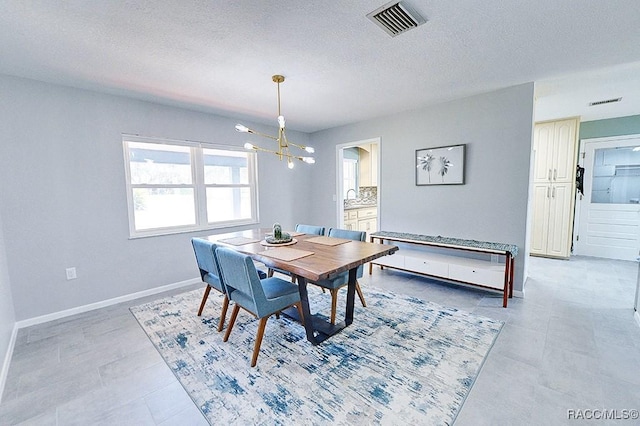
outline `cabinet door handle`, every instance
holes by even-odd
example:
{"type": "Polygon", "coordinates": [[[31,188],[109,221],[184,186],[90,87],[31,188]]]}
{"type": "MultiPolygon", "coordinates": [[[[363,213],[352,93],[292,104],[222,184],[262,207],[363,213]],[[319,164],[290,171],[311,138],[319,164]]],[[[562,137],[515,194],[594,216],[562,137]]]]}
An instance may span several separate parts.
{"type": "Polygon", "coordinates": [[[550,187],[547,187],[547,198],[550,198],[550,187]]]}
{"type": "Polygon", "coordinates": [[[552,169],[549,169],[548,178],[549,182],[551,180],[552,174],[552,169]]]}
{"type": "Polygon", "coordinates": [[[557,169],[554,169],[553,179],[554,181],[557,180],[557,169]]]}
{"type": "Polygon", "coordinates": [[[556,189],[557,188],[553,187],[552,194],[552,198],[555,198],[556,189]]]}

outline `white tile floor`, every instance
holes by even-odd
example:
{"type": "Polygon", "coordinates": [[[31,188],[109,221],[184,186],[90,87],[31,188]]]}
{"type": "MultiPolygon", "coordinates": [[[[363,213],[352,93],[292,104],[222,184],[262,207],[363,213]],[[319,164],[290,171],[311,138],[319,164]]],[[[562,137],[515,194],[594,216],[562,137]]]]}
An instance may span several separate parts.
{"type": "MultiPolygon", "coordinates": [[[[640,409],[640,328],[633,318],[633,302],[637,269],[637,263],[575,257],[568,261],[532,258],[525,299],[511,299],[507,309],[501,308],[501,295],[393,271],[375,269],[372,277],[365,275],[360,284],[417,296],[434,302],[502,320],[506,323],[456,421],[457,426],[533,424],[537,425],[576,424],[568,416],[568,410],[603,409],[615,410],[640,409]]],[[[161,296],[147,298],[20,330],[0,410],[0,425],[146,425],[198,425],[206,422],[129,312],[129,307],[161,296]]],[[[601,420],[588,422],[600,425],[617,423],[601,420]]],[[[638,424],[638,421],[620,420],[617,424],[638,424]]]]}

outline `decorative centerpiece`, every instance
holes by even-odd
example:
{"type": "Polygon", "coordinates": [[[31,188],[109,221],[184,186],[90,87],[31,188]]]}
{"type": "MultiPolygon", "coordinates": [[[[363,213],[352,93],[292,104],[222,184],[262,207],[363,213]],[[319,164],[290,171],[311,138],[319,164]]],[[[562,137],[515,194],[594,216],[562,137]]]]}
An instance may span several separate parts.
{"type": "Polygon", "coordinates": [[[283,232],[280,224],[276,222],[273,226],[273,235],[265,238],[265,241],[270,244],[283,244],[292,242],[292,238],[290,234],[283,232]]]}

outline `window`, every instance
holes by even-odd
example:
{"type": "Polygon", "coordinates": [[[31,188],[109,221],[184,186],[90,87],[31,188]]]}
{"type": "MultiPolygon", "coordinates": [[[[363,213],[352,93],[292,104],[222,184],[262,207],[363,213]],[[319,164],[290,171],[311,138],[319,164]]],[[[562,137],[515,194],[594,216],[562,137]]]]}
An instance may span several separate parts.
{"type": "Polygon", "coordinates": [[[345,199],[349,199],[350,190],[354,192],[353,198],[357,198],[358,194],[357,195],[358,182],[357,184],[358,170],[358,160],[345,158],[343,161],[343,195],[345,199]]]}
{"type": "Polygon", "coordinates": [[[617,147],[615,148],[607,148],[595,149],[594,158],[591,203],[619,204],[640,204],[640,150],[633,147],[617,147]]]}
{"type": "Polygon", "coordinates": [[[135,237],[167,234],[257,223],[256,154],[233,147],[225,147],[202,143],[158,140],[124,135],[123,139],[129,211],[130,236],[135,237]]]}

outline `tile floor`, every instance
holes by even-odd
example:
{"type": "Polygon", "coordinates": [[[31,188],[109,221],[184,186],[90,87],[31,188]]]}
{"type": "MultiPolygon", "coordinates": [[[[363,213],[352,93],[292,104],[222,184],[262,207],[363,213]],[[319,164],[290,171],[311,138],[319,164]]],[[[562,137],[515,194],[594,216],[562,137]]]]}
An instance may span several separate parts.
{"type": "MultiPolygon", "coordinates": [[[[411,295],[505,321],[505,325],[486,361],[456,421],[456,426],[533,424],[546,426],[579,423],[569,418],[569,410],[607,409],[620,416],[624,409],[640,409],[640,328],[633,318],[633,303],[637,270],[637,263],[575,257],[568,261],[532,258],[525,299],[512,298],[507,309],[501,308],[501,296],[478,289],[443,283],[395,271],[375,269],[371,278],[366,274],[360,283],[411,295]]],[[[0,425],[200,425],[206,422],[129,312],[127,307],[160,297],[152,297],[117,305],[20,330],[0,408],[0,425]]],[[[637,420],[602,421],[585,421],[591,424],[638,424],[637,420]]]]}

